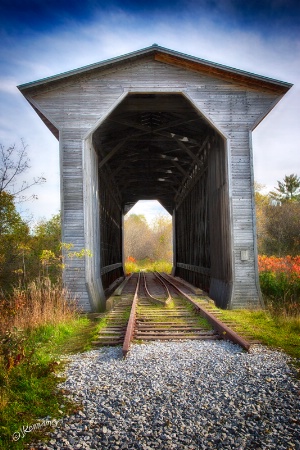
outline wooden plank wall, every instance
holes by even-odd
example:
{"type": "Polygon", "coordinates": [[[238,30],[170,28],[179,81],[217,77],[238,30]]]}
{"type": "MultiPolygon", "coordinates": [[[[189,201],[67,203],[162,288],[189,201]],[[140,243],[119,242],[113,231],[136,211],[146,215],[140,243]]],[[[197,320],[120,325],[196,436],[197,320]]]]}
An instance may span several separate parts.
{"type": "Polygon", "coordinates": [[[86,284],[89,296],[89,301],[94,311],[105,310],[105,297],[100,275],[101,266],[100,265],[100,214],[99,193],[98,186],[99,182],[98,169],[98,156],[93,147],[92,139],[88,138],[84,143],[83,166],[83,173],[84,215],[85,249],[89,251],[85,259],[85,268],[86,284]]]}
{"type": "Polygon", "coordinates": [[[208,167],[208,187],[209,211],[210,246],[211,258],[211,276],[209,293],[210,297],[215,300],[217,305],[223,308],[227,308],[231,302],[233,277],[232,266],[232,251],[230,213],[230,202],[228,180],[228,173],[227,150],[221,136],[215,134],[213,143],[210,149],[208,167]]]}
{"type": "Polygon", "coordinates": [[[100,245],[101,275],[103,289],[108,289],[111,284],[118,278],[124,275],[122,264],[122,255],[123,251],[122,244],[122,211],[120,203],[118,203],[116,198],[112,193],[111,184],[104,170],[99,170],[99,184],[100,206],[100,245]]]}
{"type": "Polygon", "coordinates": [[[231,236],[230,214],[229,207],[230,203],[228,183],[227,156],[223,138],[217,132],[213,132],[203,151],[206,157],[205,168],[194,187],[186,196],[182,202],[176,209],[176,269],[175,274],[206,291],[216,302],[219,307],[227,308],[231,299],[233,278],[232,267],[231,236]]]}
{"type": "MultiPolygon", "coordinates": [[[[62,240],[64,243],[72,245],[72,251],[80,251],[86,247],[84,215],[83,173],[82,170],[82,142],[80,130],[66,128],[60,132],[60,140],[61,182],[61,190],[62,240]]],[[[78,299],[83,310],[88,310],[91,308],[90,297],[87,290],[86,281],[85,258],[67,258],[67,251],[64,251],[65,257],[65,267],[63,277],[65,285],[74,296],[78,299]]]]}
{"type": "Polygon", "coordinates": [[[209,140],[202,153],[203,161],[203,167],[194,173],[195,179],[193,188],[187,191],[185,196],[176,207],[175,235],[176,263],[175,275],[183,278],[208,292],[210,284],[210,243],[209,220],[208,211],[210,206],[207,189],[208,163],[208,154],[209,140]]]}
{"type": "MultiPolygon", "coordinates": [[[[252,162],[251,147],[249,138],[251,131],[278,98],[277,94],[261,88],[257,89],[241,85],[219,77],[201,73],[154,60],[149,56],[133,62],[128,61],[108,69],[100,69],[91,73],[85,73],[28,90],[27,97],[35,106],[60,132],[60,148],[61,154],[63,233],[65,241],[74,243],[76,250],[85,247],[86,233],[84,229],[88,225],[84,219],[84,203],[90,200],[83,197],[83,151],[85,139],[97,126],[126,92],[151,92],[182,93],[226,139],[228,157],[227,164],[230,217],[231,249],[234,276],[231,307],[256,305],[259,300],[255,259],[255,241],[252,162]],[[241,260],[241,250],[248,250],[249,258],[245,261],[241,260]]],[[[80,298],[83,308],[90,309],[86,283],[86,268],[85,261],[71,261],[65,272],[65,277],[75,294],[80,298]]]]}

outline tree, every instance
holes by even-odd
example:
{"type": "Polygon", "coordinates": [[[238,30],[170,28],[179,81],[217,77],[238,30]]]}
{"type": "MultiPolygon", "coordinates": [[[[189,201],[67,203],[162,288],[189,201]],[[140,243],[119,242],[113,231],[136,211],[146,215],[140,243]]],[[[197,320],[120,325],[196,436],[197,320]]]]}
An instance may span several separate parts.
{"type": "Polygon", "coordinates": [[[52,216],[49,220],[42,220],[37,223],[33,230],[30,242],[30,251],[27,255],[27,268],[28,278],[33,279],[45,273],[54,281],[58,281],[61,277],[61,218],[60,213],[52,216]],[[44,257],[47,253],[49,256],[49,261],[44,257]]]}
{"type": "Polygon", "coordinates": [[[148,258],[155,260],[161,260],[172,261],[172,220],[165,216],[157,216],[154,220],[151,228],[143,215],[136,215],[132,214],[125,218],[124,229],[125,253],[125,258],[132,257],[137,260],[140,260],[148,258]]]}
{"type": "Polygon", "coordinates": [[[22,139],[19,147],[14,144],[6,148],[0,143],[0,194],[3,192],[7,192],[13,197],[14,201],[23,201],[37,198],[34,194],[27,197],[24,194],[30,187],[44,183],[47,180],[42,176],[35,178],[31,181],[24,180],[20,180],[20,176],[24,174],[30,167],[29,163],[30,161],[27,154],[27,148],[22,139]]]}
{"type": "Polygon", "coordinates": [[[23,176],[30,167],[27,152],[27,147],[21,139],[21,143],[18,147],[14,144],[8,147],[0,144],[0,260],[1,264],[0,271],[0,286],[4,291],[10,288],[21,279],[24,283],[26,280],[26,269],[25,258],[30,250],[30,240],[29,227],[22,219],[20,215],[16,210],[15,203],[36,198],[34,194],[26,196],[26,191],[34,185],[38,185],[45,182],[45,178],[41,176],[29,181],[22,179],[23,176]]]}
{"type": "Polygon", "coordinates": [[[288,201],[300,201],[300,178],[296,174],[292,174],[284,177],[283,181],[277,181],[279,187],[275,187],[275,191],[270,192],[270,196],[275,200],[283,202],[288,201]]]}
{"type": "Polygon", "coordinates": [[[12,287],[12,285],[18,282],[20,278],[24,280],[24,253],[29,241],[29,227],[22,219],[20,215],[16,210],[13,199],[13,195],[9,194],[6,192],[0,192],[0,287],[2,291],[6,290],[12,287]]]}
{"type": "Polygon", "coordinates": [[[283,182],[278,182],[277,192],[273,191],[266,195],[261,194],[262,186],[256,185],[256,191],[255,195],[256,203],[258,250],[260,254],[279,256],[279,257],[289,255],[295,256],[300,254],[300,203],[297,185],[300,184],[300,178],[293,174],[289,176],[285,176],[283,182]]]}
{"type": "Polygon", "coordinates": [[[144,215],[131,214],[125,218],[124,225],[124,238],[125,244],[124,249],[126,258],[130,256],[135,258],[137,260],[141,260],[147,258],[152,258],[152,251],[151,232],[145,217],[144,215]]]}
{"type": "Polygon", "coordinates": [[[268,218],[266,213],[266,209],[270,202],[270,196],[267,194],[263,194],[262,191],[265,187],[264,185],[255,182],[254,186],[255,190],[256,215],[256,224],[257,238],[258,254],[265,254],[265,241],[267,234],[267,226],[268,218]]]}
{"type": "Polygon", "coordinates": [[[160,215],[155,218],[153,223],[153,227],[152,231],[153,235],[153,246],[154,258],[160,260],[172,261],[173,242],[172,241],[172,219],[166,216],[160,215]]]}
{"type": "Polygon", "coordinates": [[[264,238],[264,253],[268,255],[273,255],[281,257],[287,255],[296,256],[300,254],[300,202],[291,201],[289,202],[285,202],[280,205],[268,205],[265,210],[265,213],[267,217],[266,228],[266,234],[264,238]]]}

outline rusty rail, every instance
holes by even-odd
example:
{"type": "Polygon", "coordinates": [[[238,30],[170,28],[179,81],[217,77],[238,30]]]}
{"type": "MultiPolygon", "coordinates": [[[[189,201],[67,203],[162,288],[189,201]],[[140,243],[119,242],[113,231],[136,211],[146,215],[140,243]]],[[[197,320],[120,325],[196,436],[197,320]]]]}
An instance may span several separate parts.
{"type": "Polygon", "coordinates": [[[130,348],[130,345],[134,334],[136,318],[136,309],[138,298],[139,287],[140,281],[140,274],[139,272],[137,284],[132,304],[131,309],[130,315],[127,326],[124,340],[122,352],[123,352],[123,357],[125,358],[130,348]]]}
{"type": "Polygon", "coordinates": [[[195,302],[192,297],[185,293],[177,286],[165,275],[160,274],[160,276],[173,286],[180,294],[182,296],[190,302],[200,314],[210,322],[213,327],[219,334],[221,338],[225,340],[229,340],[234,343],[240,345],[244,350],[248,351],[250,347],[250,343],[243,338],[230,328],[215,317],[214,315],[207,311],[195,302]]]}
{"type": "Polygon", "coordinates": [[[167,305],[171,300],[172,298],[170,294],[169,290],[166,284],[163,280],[159,278],[159,275],[155,272],[153,272],[153,274],[156,278],[158,282],[162,285],[165,290],[167,294],[167,299],[165,300],[160,299],[153,296],[150,292],[147,286],[146,277],[144,273],[143,274],[143,278],[144,288],[147,295],[150,299],[153,302],[163,306],[167,305]]]}
{"type": "Polygon", "coordinates": [[[168,296],[166,302],[165,300],[165,304],[168,304],[172,299],[172,297],[168,288],[167,284],[166,284],[164,279],[162,278],[158,272],[153,272],[153,273],[157,279],[162,285],[166,291],[168,296]]]}

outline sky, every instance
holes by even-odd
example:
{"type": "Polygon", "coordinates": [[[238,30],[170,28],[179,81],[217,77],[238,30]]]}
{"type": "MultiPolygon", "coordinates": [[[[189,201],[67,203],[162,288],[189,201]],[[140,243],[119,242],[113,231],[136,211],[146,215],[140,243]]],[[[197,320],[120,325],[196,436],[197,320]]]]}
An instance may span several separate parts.
{"type": "MultiPolygon", "coordinates": [[[[42,186],[35,186],[34,191],[38,199],[18,207],[24,217],[37,221],[42,218],[48,219],[60,209],[59,163],[58,142],[20,93],[16,86],[144,48],[154,44],[211,61],[291,83],[294,85],[284,97],[253,132],[254,177],[257,182],[265,186],[265,192],[272,190],[283,177],[292,173],[300,174],[300,0],[176,0],[172,1],[156,0],[113,0],[108,2],[99,0],[0,0],[0,142],[4,147],[14,144],[19,147],[22,139],[26,144],[31,167],[24,177],[29,180],[42,174],[47,180],[42,186]]],[[[163,212],[153,203],[146,206],[142,202],[130,212],[153,215],[163,212]]]]}

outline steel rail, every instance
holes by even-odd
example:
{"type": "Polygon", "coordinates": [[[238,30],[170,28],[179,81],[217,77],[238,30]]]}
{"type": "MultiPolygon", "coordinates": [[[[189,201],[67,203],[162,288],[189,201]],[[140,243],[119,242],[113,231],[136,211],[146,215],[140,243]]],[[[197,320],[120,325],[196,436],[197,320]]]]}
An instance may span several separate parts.
{"type": "Polygon", "coordinates": [[[122,350],[124,359],[126,357],[128,352],[129,352],[131,342],[133,338],[135,328],[136,318],[136,309],[138,300],[138,296],[140,280],[140,272],[139,272],[137,284],[132,304],[131,309],[130,315],[127,326],[125,336],[123,343],[123,347],[122,350]]]}
{"type": "Polygon", "coordinates": [[[243,338],[230,328],[215,317],[214,315],[207,311],[195,302],[192,297],[185,293],[169,279],[164,275],[160,274],[160,276],[173,286],[181,295],[191,303],[200,314],[210,322],[213,327],[219,334],[221,338],[225,340],[229,340],[234,343],[239,345],[248,352],[251,344],[243,338]]]}
{"type": "Polygon", "coordinates": [[[167,284],[166,284],[164,279],[162,278],[158,272],[153,272],[153,273],[157,279],[159,281],[166,291],[168,296],[167,300],[165,302],[167,305],[172,299],[172,297],[168,288],[167,284]]]}
{"type": "Polygon", "coordinates": [[[165,290],[167,294],[167,298],[166,300],[162,300],[155,297],[151,294],[147,286],[146,277],[144,272],[143,274],[143,278],[144,288],[148,297],[154,302],[164,306],[168,304],[171,300],[172,298],[171,296],[168,288],[164,281],[160,279],[156,272],[153,272],[154,275],[165,290]]]}

